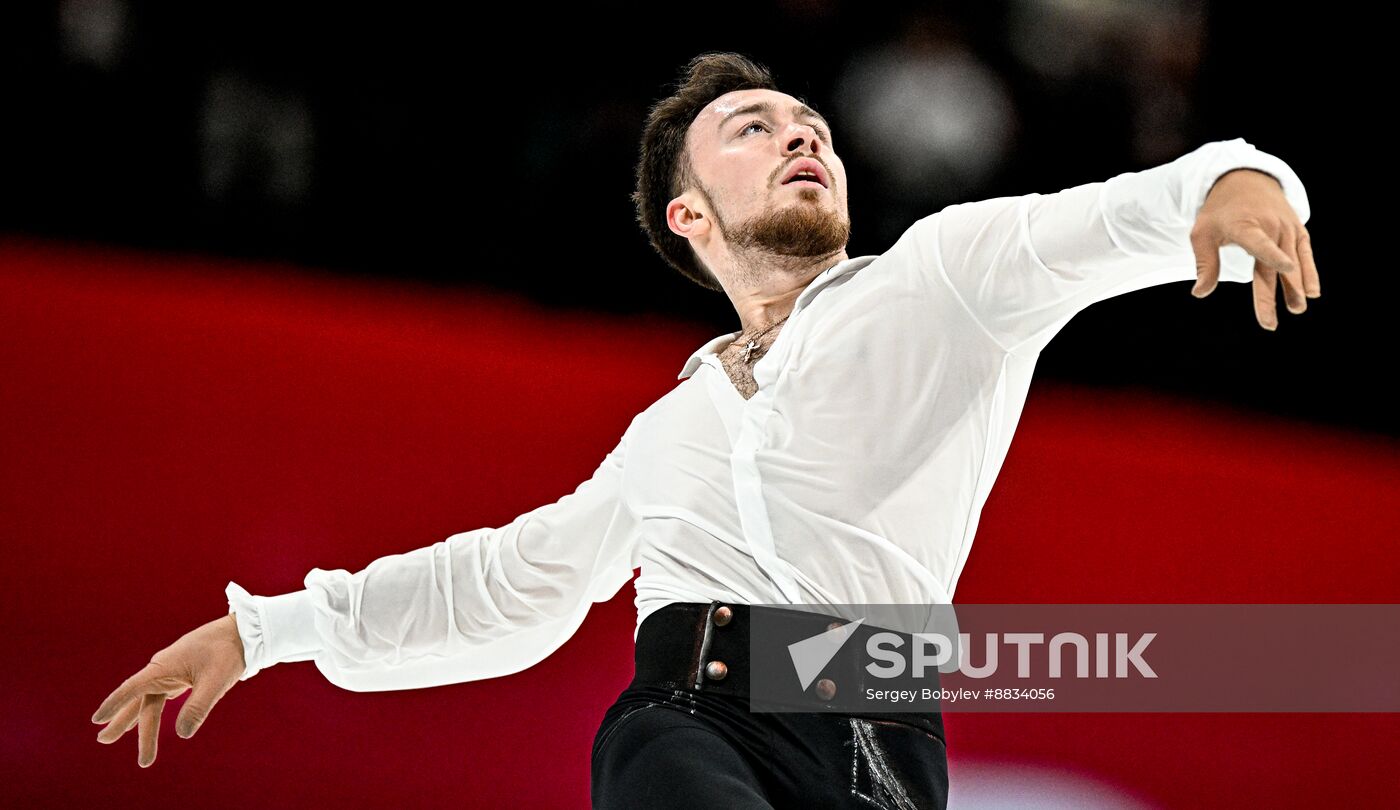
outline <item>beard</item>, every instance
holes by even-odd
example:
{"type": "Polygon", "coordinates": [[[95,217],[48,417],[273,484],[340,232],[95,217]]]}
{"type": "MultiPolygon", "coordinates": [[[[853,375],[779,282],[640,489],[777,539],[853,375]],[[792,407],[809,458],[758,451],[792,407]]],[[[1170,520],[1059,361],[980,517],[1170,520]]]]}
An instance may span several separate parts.
{"type": "Polygon", "coordinates": [[[848,245],[851,223],[839,214],[818,204],[820,192],[813,189],[800,189],[796,203],[779,208],[768,207],[763,212],[735,225],[726,222],[715,205],[710,201],[717,228],[728,243],[741,252],[761,252],[777,256],[812,258],[834,254],[848,245]]]}

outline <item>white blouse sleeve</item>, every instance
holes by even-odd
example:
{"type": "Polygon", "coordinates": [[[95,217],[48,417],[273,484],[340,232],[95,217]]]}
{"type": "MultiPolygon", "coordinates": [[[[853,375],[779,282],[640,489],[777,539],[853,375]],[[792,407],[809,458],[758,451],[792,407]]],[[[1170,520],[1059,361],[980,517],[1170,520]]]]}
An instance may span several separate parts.
{"type": "MultiPolygon", "coordinates": [[[[1288,201],[1305,224],[1310,215],[1306,191],[1296,173],[1281,160],[1238,138],[1205,144],[1169,163],[1052,193],[999,198],[954,205],[915,223],[907,232],[925,269],[951,288],[992,339],[1005,351],[1039,352],[1072,316],[1097,301],[1150,286],[1196,278],[1196,264],[1189,233],[1213,183],[1226,172],[1240,167],[1261,170],[1278,180],[1288,201]]],[[[1238,245],[1228,244],[1221,249],[1221,281],[1251,281],[1254,259],[1238,245]]]]}
{"type": "Polygon", "coordinates": [[[304,579],[305,590],[271,597],[254,596],[231,581],[226,588],[230,611],[235,613],[247,665],[242,681],[279,662],[311,660],[331,683],[354,692],[420,688],[495,677],[521,671],[546,658],[576,632],[593,602],[606,601],[630,580],[637,565],[634,517],[619,494],[627,445],[640,414],[592,476],[568,496],[519,516],[505,526],[462,532],[426,548],[379,558],[357,573],[313,568],[304,579]]]}

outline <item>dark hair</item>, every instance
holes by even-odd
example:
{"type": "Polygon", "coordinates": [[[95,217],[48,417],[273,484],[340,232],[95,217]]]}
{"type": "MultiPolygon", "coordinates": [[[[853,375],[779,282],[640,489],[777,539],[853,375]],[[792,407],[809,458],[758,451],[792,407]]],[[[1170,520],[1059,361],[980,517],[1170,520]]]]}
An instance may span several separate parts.
{"type": "Polygon", "coordinates": [[[700,261],[687,240],[671,231],[666,225],[666,207],[670,201],[697,183],[686,145],[686,134],[695,117],[712,100],[732,91],[748,89],[778,89],[769,69],[740,54],[729,52],[708,52],[694,58],[682,70],[673,93],[657,102],[650,109],[645,122],[636,172],[636,188],[632,195],[638,221],[652,245],[666,262],[696,283],[713,290],[722,289],[715,277],[700,261]]]}

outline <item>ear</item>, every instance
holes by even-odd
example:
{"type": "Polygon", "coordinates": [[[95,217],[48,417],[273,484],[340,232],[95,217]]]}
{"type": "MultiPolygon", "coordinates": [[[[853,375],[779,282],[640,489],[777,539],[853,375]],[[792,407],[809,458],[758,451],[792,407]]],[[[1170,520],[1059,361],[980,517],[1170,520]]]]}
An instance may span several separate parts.
{"type": "Polygon", "coordinates": [[[711,220],[708,211],[703,208],[704,204],[700,197],[692,191],[688,191],[670,201],[666,209],[666,222],[670,230],[681,237],[689,239],[701,236],[708,232],[711,220]]]}

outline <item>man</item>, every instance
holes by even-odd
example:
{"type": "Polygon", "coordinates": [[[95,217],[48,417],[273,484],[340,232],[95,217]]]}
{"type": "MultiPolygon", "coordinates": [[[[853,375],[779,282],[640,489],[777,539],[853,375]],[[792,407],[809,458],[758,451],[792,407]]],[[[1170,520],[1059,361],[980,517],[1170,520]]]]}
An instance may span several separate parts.
{"type": "Polygon", "coordinates": [[[1256,320],[1272,331],[1279,283],[1289,311],[1300,314],[1321,291],[1307,231],[1308,203],[1302,184],[1288,165],[1238,139],[1207,144],[1169,164],[1060,191],[953,205],[915,223],[883,255],[848,257],[847,176],[825,119],[778,88],[766,70],[740,55],[719,53],[692,59],[672,95],[654,105],[645,124],[634,195],[640,224],[663,259],[700,285],[726,293],[742,327],[708,342],[686,360],[679,384],[634,418],[613,450],[575,492],[499,527],[465,532],[413,552],[380,558],[359,573],[312,569],[301,592],[260,598],[229,582],[230,615],[191,631],[112,692],[93,715],[107,743],[139,724],[139,763],[150,765],[163,701],[194,689],[176,721],[179,736],[190,737],[230,686],[277,662],[311,660],[332,683],[357,691],[428,687],[519,672],[549,655],[574,633],[593,602],[611,599],[638,567],[636,677],[603,718],[593,747],[593,800],[598,807],[944,806],[948,788],[942,717],[749,712],[746,631],[752,605],[950,604],[987,495],[1009,446],[1039,352],[1074,314],[1097,301],[1147,286],[1195,277],[1194,295],[1207,296],[1221,279],[1252,282],[1256,320]]]}

